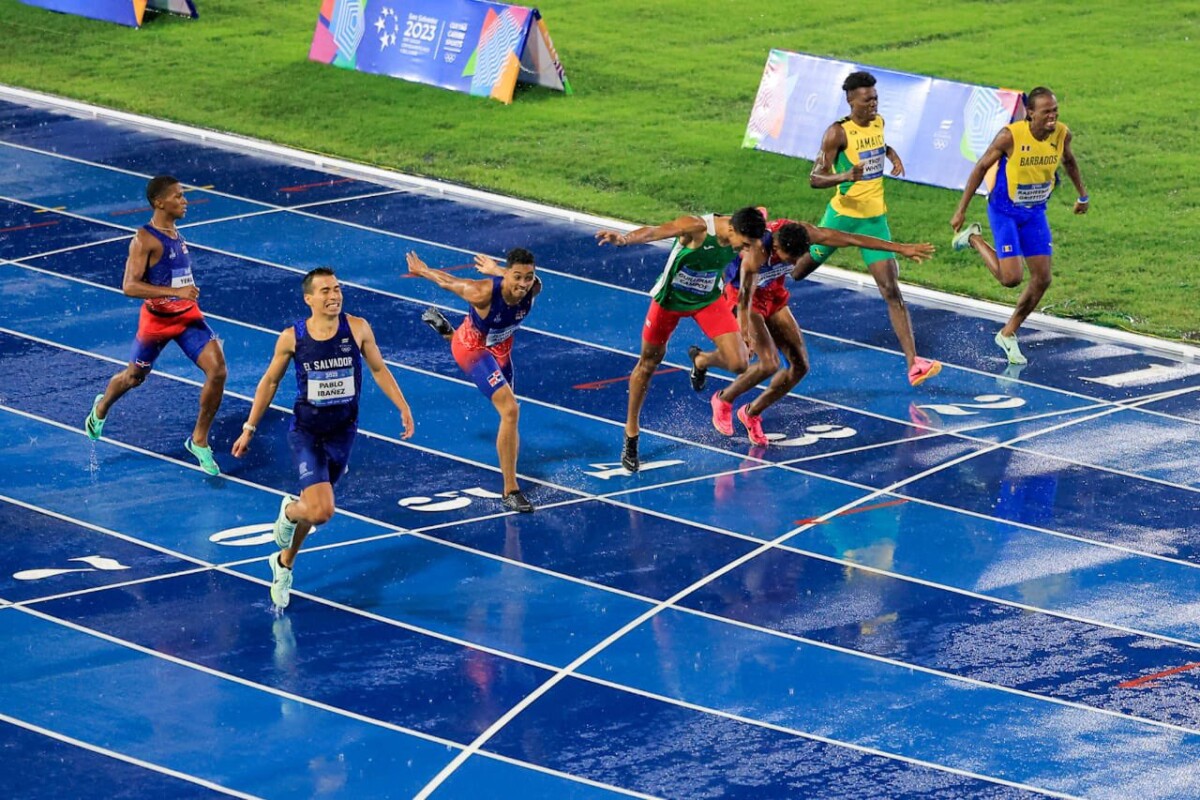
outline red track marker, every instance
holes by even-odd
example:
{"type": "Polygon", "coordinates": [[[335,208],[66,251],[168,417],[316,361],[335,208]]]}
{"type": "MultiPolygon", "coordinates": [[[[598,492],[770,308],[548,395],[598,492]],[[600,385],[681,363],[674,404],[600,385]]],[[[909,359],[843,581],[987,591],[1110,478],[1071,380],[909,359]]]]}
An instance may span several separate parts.
{"type": "Polygon", "coordinates": [[[1196,662],[1173,668],[1149,675],[1123,682],[1118,684],[1118,688],[1133,688],[1152,681],[1174,674],[1200,667],[1200,662],[1196,662]]]}
{"type": "Polygon", "coordinates": [[[285,193],[296,193],[305,191],[314,188],[330,186],[351,182],[356,179],[346,178],[336,180],[324,181],[301,185],[280,188],[278,191],[285,193]]]}
{"type": "MultiPolygon", "coordinates": [[[[578,390],[584,390],[599,389],[610,384],[624,382],[630,380],[630,375],[608,379],[575,385],[571,388],[578,390]]],[[[675,367],[671,367],[658,370],[653,375],[660,375],[675,372],[683,371],[683,368],[675,367]]]]}
{"type": "Polygon", "coordinates": [[[18,226],[0,229],[0,233],[13,232],[30,229],[51,226],[59,224],[60,220],[51,220],[49,221],[34,223],[30,223],[18,226]]]}
{"type": "Polygon", "coordinates": [[[829,519],[809,518],[792,521],[794,525],[824,524],[830,521],[834,518],[878,509],[897,505],[909,502],[903,498],[854,508],[853,508],[835,515],[829,519]]]}

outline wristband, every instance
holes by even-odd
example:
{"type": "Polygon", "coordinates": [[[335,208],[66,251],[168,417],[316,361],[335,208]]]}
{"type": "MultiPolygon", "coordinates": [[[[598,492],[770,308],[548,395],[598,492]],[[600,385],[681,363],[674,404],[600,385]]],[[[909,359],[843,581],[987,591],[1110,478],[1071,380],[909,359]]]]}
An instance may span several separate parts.
{"type": "Polygon", "coordinates": [[[253,433],[255,433],[257,429],[256,426],[248,422],[244,422],[242,427],[243,431],[247,431],[253,433]]]}
{"type": "Polygon", "coordinates": [[[1077,199],[1077,202],[1081,204],[1089,204],[1089,195],[1083,195],[1077,199]]]}

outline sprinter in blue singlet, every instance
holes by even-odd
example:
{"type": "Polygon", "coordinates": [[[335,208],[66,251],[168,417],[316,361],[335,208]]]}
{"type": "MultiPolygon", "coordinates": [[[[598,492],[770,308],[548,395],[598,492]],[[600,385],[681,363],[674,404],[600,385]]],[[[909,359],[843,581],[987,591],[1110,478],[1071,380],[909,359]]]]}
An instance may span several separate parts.
{"type": "Polygon", "coordinates": [[[519,445],[518,423],[519,411],[513,388],[514,375],[511,358],[513,335],[530,312],[543,284],[535,274],[534,255],[526,249],[514,248],[507,253],[505,267],[482,253],[475,256],[475,267],[489,278],[465,279],[428,266],[413,251],[407,254],[408,273],[427,279],[459,296],[469,304],[469,312],[456,330],[437,308],[430,307],[421,318],[451,343],[452,354],[460,367],[492,403],[501,418],[497,438],[497,451],[503,482],[502,505],[510,510],[525,513],[532,512],[534,507],[521,490],[517,481],[516,467],[519,445]]]}
{"type": "Polygon", "coordinates": [[[401,413],[405,440],[413,435],[414,425],[409,406],[381,354],[367,320],[342,312],[342,289],[332,269],[318,268],[308,272],[303,281],[304,300],[312,313],[280,333],[272,360],[257,387],[251,411],[231,452],[241,459],[273,399],[290,362],[294,361],[297,394],[287,438],[299,476],[300,497],[283,496],[274,528],[275,541],[281,550],[268,558],[272,573],[271,598],[278,608],[288,606],[295,558],[306,536],[316,526],[330,521],[335,509],[333,486],[345,471],[356,434],[364,359],[375,381],[401,413]]]}
{"type": "Polygon", "coordinates": [[[220,473],[208,440],[211,425],[222,400],[227,371],[221,346],[197,305],[199,290],[195,283],[188,247],[175,225],[186,213],[188,204],[181,184],[176,178],[166,175],[153,177],[146,186],[146,197],[152,208],[152,220],[139,229],[131,241],[122,284],[123,294],[144,300],[128,366],[110,379],[104,392],[95,396],[92,407],[84,422],[85,433],[93,441],[100,439],[111,407],[126,393],[144,382],[165,346],[173,340],[206,375],[200,394],[199,411],[192,433],[184,442],[185,449],[195,457],[203,471],[214,476],[220,473]]]}

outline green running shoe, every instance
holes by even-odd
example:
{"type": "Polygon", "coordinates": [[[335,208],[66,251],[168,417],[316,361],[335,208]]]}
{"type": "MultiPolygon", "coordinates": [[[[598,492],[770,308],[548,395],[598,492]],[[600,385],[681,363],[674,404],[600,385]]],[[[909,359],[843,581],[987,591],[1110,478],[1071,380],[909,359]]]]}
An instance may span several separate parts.
{"type": "Polygon", "coordinates": [[[97,407],[104,395],[102,393],[95,396],[93,405],[85,420],[85,433],[92,442],[100,440],[105,420],[97,416],[97,407]]]}
{"type": "Polygon", "coordinates": [[[1027,364],[1027,359],[1020,350],[1016,336],[1005,336],[999,331],[995,337],[994,341],[1004,352],[1007,358],[1009,364],[1018,365],[1022,365],[1027,364]]]}
{"type": "Polygon", "coordinates": [[[286,494],[281,501],[278,515],[273,528],[275,542],[280,549],[288,549],[292,545],[297,523],[287,518],[285,511],[287,506],[298,499],[286,494]]]}
{"type": "Polygon", "coordinates": [[[290,592],[293,581],[293,570],[285,567],[279,563],[279,552],[270,555],[268,561],[272,574],[272,583],[270,589],[271,601],[279,608],[286,608],[290,601],[290,592]]]}
{"type": "Polygon", "coordinates": [[[197,460],[203,471],[210,476],[216,476],[220,474],[220,469],[214,459],[211,447],[202,446],[194,443],[190,435],[185,441],[185,447],[197,460]]]}

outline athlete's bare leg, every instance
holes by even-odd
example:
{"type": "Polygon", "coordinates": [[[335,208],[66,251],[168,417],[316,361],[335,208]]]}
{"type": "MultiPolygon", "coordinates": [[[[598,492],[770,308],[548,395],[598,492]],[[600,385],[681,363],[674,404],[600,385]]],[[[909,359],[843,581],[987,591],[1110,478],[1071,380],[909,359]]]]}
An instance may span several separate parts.
{"type": "Polygon", "coordinates": [[[906,358],[907,365],[911,370],[917,355],[910,316],[898,285],[898,265],[894,257],[873,262],[868,268],[887,304],[891,324],[906,358]]]}
{"type": "Polygon", "coordinates": [[[219,340],[213,339],[207,343],[196,362],[205,374],[205,381],[201,390],[199,404],[199,412],[192,435],[192,440],[195,444],[208,447],[208,435],[214,418],[221,404],[227,375],[227,368],[219,340]]]}
{"type": "Polygon", "coordinates": [[[1052,282],[1051,269],[1052,256],[1047,255],[1042,256],[1032,256],[1025,259],[1030,275],[1029,281],[1020,296],[1009,320],[999,333],[1005,336],[1014,336],[1023,322],[1036,308],[1052,282]]]}
{"type": "Polygon", "coordinates": [[[750,416],[761,416],[766,409],[794,389],[808,372],[809,364],[806,348],[801,331],[790,309],[785,306],[764,321],[773,341],[782,353],[788,364],[776,372],[767,389],[750,403],[746,411],[750,416]]]}
{"type": "Polygon", "coordinates": [[[280,552],[279,561],[281,566],[291,569],[304,540],[314,527],[326,523],[332,518],[335,508],[333,487],[330,482],[321,482],[305,488],[297,500],[288,504],[284,512],[286,517],[297,524],[291,545],[280,552]]]}
{"type": "Polygon", "coordinates": [[[738,397],[775,373],[779,368],[779,354],[764,318],[758,313],[750,312],[749,316],[751,348],[758,359],[736,377],[734,381],[719,392],[720,399],[731,404],[738,397]]]}
{"type": "Polygon", "coordinates": [[[713,341],[717,348],[713,351],[705,351],[698,353],[693,363],[698,367],[705,370],[716,367],[739,376],[747,370],[748,362],[748,352],[740,332],[731,332],[717,337],[713,341]]]}
{"type": "Polygon", "coordinates": [[[143,383],[151,372],[151,368],[142,368],[131,362],[125,369],[112,376],[101,399],[96,405],[96,415],[98,419],[105,420],[112,406],[127,392],[143,383]]]}
{"type": "Polygon", "coordinates": [[[504,386],[493,394],[491,400],[500,416],[500,422],[497,437],[497,449],[504,485],[503,493],[507,495],[520,489],[517,483],[516,467],[519,445],[518,423],[519,419],[519,407],[514,394],[509,386],[504,386]]]}
{"type": "Polygon", "coordinates": [[[981,234],[974,234],[969,237],[969,244],[982,258],[986,267],[1001,284],[1007,287],[1014,287],[1020,284],[1023,277],[1023,268],[1021,256],[1013,256],[1000,259],[992,245],[981,234]]]}
{"type": "Polygon", "coordinates": [[[665,357],[666,349],[665,345],[655,345],[643,340],[639,359],[630,376],[627,416],[625,427],[625,436],[630,437],[638,436],[640,429],[640,415],[652,377],[665,357]]]}

